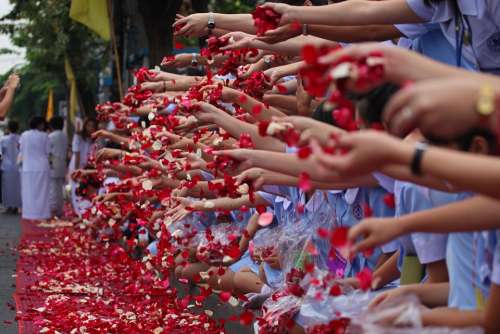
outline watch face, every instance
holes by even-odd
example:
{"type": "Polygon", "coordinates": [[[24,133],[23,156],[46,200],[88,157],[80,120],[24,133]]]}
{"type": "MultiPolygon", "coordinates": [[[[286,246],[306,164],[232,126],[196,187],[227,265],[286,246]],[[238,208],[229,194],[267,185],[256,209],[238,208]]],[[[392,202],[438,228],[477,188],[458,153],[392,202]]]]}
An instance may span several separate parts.
{"type": "Polygon", "coordinates": [[[215,27],[215,23],[210,22],[209,24],[208,22],[208,28],[210,29],[214,29],[215,27]]]}

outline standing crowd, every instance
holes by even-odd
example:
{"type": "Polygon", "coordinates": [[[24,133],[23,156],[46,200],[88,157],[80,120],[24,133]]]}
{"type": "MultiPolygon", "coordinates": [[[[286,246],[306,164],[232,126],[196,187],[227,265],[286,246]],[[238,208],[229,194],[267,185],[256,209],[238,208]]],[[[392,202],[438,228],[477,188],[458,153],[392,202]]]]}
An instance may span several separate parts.
{"type": "MultiPolygon", "coordinates": [[[[253,326],[258,333],[499,333],[500,277],[500,161],[497,156],[500,125],[500,2],[492,0],[351,0],[343,1],[293,1],[265,2],[249,14],[200,13],[178,18],[173,27],[177,36],[207,37],[207,46],[198,54],[166,55],[161,68],[137,70],[135,84],[122,101],[105,103],[96,108],[99,122],[88,120],[73,140],[70,166],[72,202],[80,227],[101,242],[119,241],[158,274],[200,288],[192,300],[201,305],[207,295],[217,292],[221,301],[244,306],[239,322],[253,326]],[[189,76],[172,73],[187,66],[204,67],[205,76],[189,76]]],[[[60,118],[50,121],[51,133],[47,135],[44,120],[35,118],[20,138],[21,186],[24,219],[46,219],[61,212],[67,142],[60,118]]],[[[15,154],[16,126],[12,124],[10,138],[2,142],[2,152],[15,154]]],[[[11,154],[2,169],[9,172],[13,161],[11,154]]]]}

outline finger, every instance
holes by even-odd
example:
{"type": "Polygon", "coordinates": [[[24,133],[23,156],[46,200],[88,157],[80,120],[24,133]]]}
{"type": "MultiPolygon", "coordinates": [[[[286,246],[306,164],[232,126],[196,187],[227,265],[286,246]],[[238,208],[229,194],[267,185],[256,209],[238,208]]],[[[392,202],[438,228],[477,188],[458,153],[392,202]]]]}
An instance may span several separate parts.
{"type": "Polygon", "coordinates": [[[184,35],[189,36],[190,33],[192,29],[192,27],[189,23],[185,25],[176,32],[175,35],[182,36],[184,35]]]}
{"type": "Polygon", "coordinates": [[[355,243],[359,237],[364,236],[367,231],[366,226],[365,228],[366,225],[362,223],[358,224],[357,224],[350,228],[348,232],[348,242],[352,243],[350,244],[355,244],[355,243]]]}
{"type": "Polygon", "coordinates": [[[258,177],[253,184],[254,189],[261,189],[263,186],[265,182],[264,178],[262,177],[258,177]]]}
{"type": "Polygon", "coordinates": [[[417,115],[414,108],[410,104],[402,109],[397,113],[393,116],[391,123],[388,123],[390,132],[396,136],[403,137],[412,131],[416,127],[417,121],[417,115]]]}
{"type": "Polygon", "coordinates": [[[176,15],[176,19],[172,26],[173,27],[175,27],[182,24],[187,22],[188,20],[188,18],[183,16],[184,15],[178,14],[176,15]]]}
{"type": "Polygon", "coordinates": [[[350,252],[353,254],[361,253],[368,250],[372,249],[377,246],[379,246],[379,242],[376,242],[376,241],[373,237],[369,236],[368,238],[364,239],[363,240],[356,243],[352,246],[350,252]]]}
{"type": "Polygon", "coordinates": [[[381,304],[387,297],[388,296],[384,293],[377,295],[370,303],[369,302],[368,309],[372,309],[381,304]]]}
{"type": "Polygon", "coordinates": [[[386,123],[390,124],[393,120],[394,116],[399,112],[406,106],[409,104],[415,95],[415,88],[412,86],[401,89],[397,92],[389,101],[386,106],[383,113],[383,119],[386,123]]]}

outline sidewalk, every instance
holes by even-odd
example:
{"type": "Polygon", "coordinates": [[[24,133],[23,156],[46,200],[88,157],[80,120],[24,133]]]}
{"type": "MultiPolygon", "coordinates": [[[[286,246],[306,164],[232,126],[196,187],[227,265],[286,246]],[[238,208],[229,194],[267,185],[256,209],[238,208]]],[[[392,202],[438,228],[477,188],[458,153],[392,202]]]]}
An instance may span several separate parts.
{"type": "Polygon", "coordinates": [[[11,296],[15,291],[15,278],[11,276],[15,273],[17,256],[13,249],[18,244],[20,233],[20,226],[19,224],[20,216],[16,215],[8,215],[2,213],[0,216],[0,333],[5,334],[11,334],[18,333],[17,324],[15,320],[15,311],[11,307],[15,304],[11,296]]]}

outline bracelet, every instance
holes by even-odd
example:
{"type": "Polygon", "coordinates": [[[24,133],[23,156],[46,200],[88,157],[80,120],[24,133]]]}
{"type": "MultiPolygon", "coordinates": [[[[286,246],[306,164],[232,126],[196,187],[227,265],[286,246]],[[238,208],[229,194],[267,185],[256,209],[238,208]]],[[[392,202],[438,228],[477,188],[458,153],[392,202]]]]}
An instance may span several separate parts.
{"type": "Polygon", "coordinates": [[[309,34],[308,30],[308,26],[307,24],[303,24],[302,27],[302,35],[307,36],[309,34]]]}
{"type": "Polygon", "coordinates": [[[495,112],[495,93],[493,87],[490,83],[485,83],[480,87],[478,101],[477,99],[476,109],[479,114],[483,117],[488,117],[495,112]]]}
{"type": "Polygon", "coordinates": [[[421,165],[424,153],[427,150],[428,146],[427,144],[422,142],[418,142],[415,146],[415,150],[413,158],[411,164],[411,170],[412,174],[419,176],[422,174],[421,165]]]}

